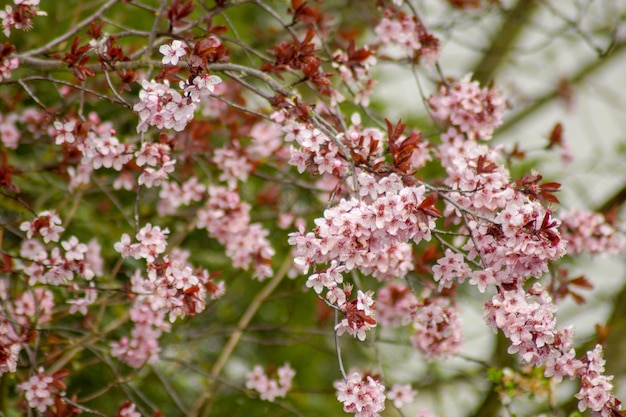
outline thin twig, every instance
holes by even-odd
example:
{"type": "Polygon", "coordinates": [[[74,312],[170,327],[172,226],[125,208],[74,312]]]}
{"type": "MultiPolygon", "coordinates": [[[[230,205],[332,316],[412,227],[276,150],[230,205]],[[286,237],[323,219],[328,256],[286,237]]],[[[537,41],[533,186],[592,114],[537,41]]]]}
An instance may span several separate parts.
{"type": "Polygon", "coordinates": [[[31,56],[43,54],[48,52],[57,45],[69,39],[85,27],[87,26],[97,19],[105,12],[120,0],[109,0],[97,10],[97,11],[74,26],[68,31],[59,37],[54,39],[42,47],[25,52],[22,56],[31,56]]]}
{"type": "Polygon", "coordinates": [[[293,264],[292,254],[290,252],[286,257],[280,269],[268,284],[256,295],[239,321],[235,330],[222,350],[211,371],[211,379],[206,388],[189,412],[188,417],[196,417],[207,401],[213,397],[216,386],[215,381],[220,374],[226,363],[233,353],[248,325],[258,310],[283,279],[293,264]]]}

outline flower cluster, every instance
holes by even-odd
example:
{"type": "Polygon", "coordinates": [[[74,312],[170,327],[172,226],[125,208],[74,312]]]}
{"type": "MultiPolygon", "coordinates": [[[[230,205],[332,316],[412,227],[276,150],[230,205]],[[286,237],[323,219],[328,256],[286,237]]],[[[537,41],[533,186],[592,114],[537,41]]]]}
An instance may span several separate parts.
{"type": "Polygon", "coordinates": [[[211,160],[221,171],[219,178],[220,181],[226,181],[230,189],[234,189],[239,181],[245,182],[253,168],[252,164],[250,163],[238,141],[235,140],[230,143],[229,146],[215,150],[214,154],[211,160]]]}
{"type": "Polygon", "coordinates": [[[45,211],[40,213],[36,219],[30,222],[23,222],[20,226],[20,230],[25,231],[28,239],[32,239],[34,235],[38,235],[42,237],[44,242],[47,243],[51,241],[56,243],[60,238],[60,234],[64,231],[60,217],[53,211],[45,211]]]}
{"type": "Polygon", "coordinates": [[[385,11],[385,15],[375,29],[375,32],[383,44],[394,45],[398,45],[402,47],[415,62],[419,62],[423,65],[429,65],[437,60],[440,52],[440,42],[435,36],[428,32],[424,25],[420,22],[417,16],[407,15],[403,13],[399,13],[396,15],[389,9],[385,11]]]}
{"type": "Polygon", "coordinates": [[[561,330],[556,330],[556,307],[549,296],[537,282],[527,293],[521,287],[508,291],[501,291],[485,304],[484,318],[493,330],[501,329],[505,335],[511,342],[508,353],[517,353],[523,362],[537,367],[545,366],[544,375],[559,381],[564,377],[581,379],[581,387],[576,396],[579,400],[579,408],[582,412],[588,408],[593,410],[592,416],[603,417],[611,416],[613,412],[619,409],[619,402],[612,393],[612,377],[603,375],[604,365],[601,346],[597,345],[595,349],[586,353],[582,359],[577,359],[573,345],[573,330],[570,326],[561,330]]]}
{"type": "Polygon", "coordinates": [[[140,150],[135,153],[137,167],[143,167],[138,180],[138,185],[144,185],[149,188],[161,185],[167,181],[168,175],[174,171],[176,160],[170,157],[171,149],[168,144],[162,143],[144,142],[140,150]]]}
{"type": "Polygon", "coordinates": [[[0,356],[3,360],[0,360],[0,376],[7,372],[16,372],[19,353],[22,347],[20,341],[20,337],[16,334],[14,325],[8,322],[5,317],[2,317],[0,323],[0,356]]]}
{"type": "Polygon", "coordinates": [[[351,371],[345,380],[336,381],[334,384],[338,401],[342,403],[344,411],[348,413],[354,413],[356,417],[377,417],[381,415],[378,413],[385,409],[385,387],[375,376],[367,374],[363,374],[357,371],[351,371]]]}
{"type": "Polygon", "coordinates": [[[23,393],[27,401],[28,407],[35,409],[41,413],[43,413],[54,404],[54,399],[56,395],[64,396],[66,387],[62,379],[69,374],[66,370],[61,370],[56,372],[52,375],[47,375],[43,368],[39,368],[37,373],[31,376],[27,381],[23,382],[18,385],[18,390],[23,393]]]}
{"type": "MultiPolygon", "coordinates": [[[[13,149],[17,148],[21,134],[16,126],[16,122],[20,119],[18,115],[12,113],[5,115],[0,115],[0,141],[5,147],[13,149]]],[[[8,181],[8,177],[3,180],[5,188],[17,190],[16,186],[8,181]]]]}
{"type": "Polygon", "coordinates": [[[324,211],[324,217],[315,220],[316,226],[313,232],[305,233],[301,231],[290,234],[289,243],[297,248],[295,262],[305,271],[313,264],[330,263],[333,259],[345,266],[347,271],[357,269],[366,274],[372,274],[379,279],[386,279],[405,275],[410,268],[410,247],[406,243],[411,240],[417,242],[430,239],[432,230],[435,226],[434,217],[424,207],[426,200],[424,187],[402,187],[400,180],[394,181],[393,177],[386,177],[387,192],[369,204],[355,198],[348,200],[342,199],[339,204],[324,211]]]}
{"type": "Polygon", "coordinates": [[[509,185],[510,175],[508,171],[501,163],[500,147],[489,147],[467,139],[455,128],[451,128],[441,136],[442,144],[437,148],[439,157],[447,175],[443,183],[451,189],[447,194],[455,204],[447,201],[445,213],[448,216],[453,215],[458,218],[462,217],[459,207],[483,216],[490,216],[506,206],[513,197],[514,191],[509,185]]]}
{"type": "Polygon", "coordinates": [[[200,184],[197,177],[192,177],[182,184],[180,185],[177,183],[170,181],[163,181],[161,185],[161,189],[159,193],[160,200],[157,209],[160,215],[174,214],[177,208],[184,205],[188,205],[195,201],[198,202],[202,200],[206,192],[206,187],[202,184],[200,184]]]}
{"type": "MultiPolygon", "coordinates": [[[[346,50],[340,49],[335,51],[332,57],[333,63],[333,67],[337,69],[339,77],[355,91],[354,98],[355,104],[369,105],[370,98],[373,92],[373,88],[377,85],[377,81],[370,77],[370,68],[377,64],[377,60],[373,51],[366,46],[364,48],[356,50],[353,43],[346,50]]],[[[332,99],[336,102],[342,102],[346,99],[338,90],[334,89],[331,92],[332,99]]]]}
{"type": "Polygon", "coordinates": [[[455,127],[470,139],[491,139],[493,131],[501,124],[505,105],[505,100],[498,90],[491,88],[480,88],[478,82],[470,82],[470,75],[467,75],[460,80],[450,85],[445,84],[440,87],[439,94],[431,96],[428,101],[434,116],[440,121],[450,126],[455,127]]]}
{"type": "MultiPolygon", "coordinates": [[[[469,274],[471,278],[470,283],[478,286],[483,293],[488,285],[503,284],[515,284],[531,277],[539,277],[548,270],[548,263],[558,259],[566,254],[565,243],[561,238],[558,230],[559,220],[553,218],[550,211],[536,201],[532,201],[516,193],[515,199],[510,201],[507,207],[496,215],[493,222],[469,222],[471,238],[461,248],[467,251],[466,258],[477,262],[482,268],[469,274]]],[[[452,275],[440,275],[440,285],[447,286],[458,275],[455,271],[452,275]]],[[[438,276],[443,272],[437,269],[438,276]]]]}
{"type": "MultiPolygon", "coordinates": [[[[546,363],[550,357],[565,361],[572,344],[572,328],[557,330],[555,317],[556,307],[552,302],[551,297],[537,283],[527,292],[520,288],[515,290],[498,292],[490,302],[486,303],[484,317],[488,325],[494,330],[501,329],[506,337],[511,341],[511,345],[508,349],[509,353],[518,353],[523,362],[535,366],[540,366],[546,363]]],[[[574,376],[576,368],[562,363],[554,373],[560,373],[560,376],[574,376]]]]}
{"type": "Polygon", "coordinates": [[[197,212],[197,228],[205,228],[210,236],[216,239],[225,246],[227,256],[233,260],[233,266],[245,269],[252,268],[255,278],[262,280],[272,275],[271,262],[274,251],[267,239],[268,232],[258,223],[251,223],[250,214],[250,205],[241,201],[238,193],[225,187],[211,186],[208,190],[209,198],[203,208],[197,212]]]}
{"type": "Polygon", "coordinates": [[[472,273],[469,267],[466,263],[463,254],[446,249],[444,257],[438,259],[436,264],[432,269],[434,281],[439,283],[438,291],[442,291],[444,289],[451,288],[454,282],[463,283],[467,277],[472,273]]]}
{"type": "Polygon", "coordinates": [[[80,242],[77,237],[72,236],[67,240],[63,241],[49,252],[40,240],[32,237],[42,237],[44,243],[59,242],[64,229],[61,225],[61,220],[54,211],[43,211],[33,222],[23,222],[19,227],[26,232],[28,238],[21,243],[20,255],[22,259],[15,267],[24,273],[28,279],[28,284],[32,286],[37,283],[59,285],[73,280],[76,274],[88,281],[102,274],[102,259],[100,255],[100,248],[97,242],[93,240],[86,244],[80,242]]]}
{"type": "Polygon", "coordinates": [[[622,414],[624,412],[619,412],[620,407],[620,403],[612,393],[613,387],[612,381],[613,377],[604,375],[605,360],[603,358],[603,350],[601,345],[596,345],[593,351],[588,351],[581,361],[584,365],[577,373],[581,380],[580,391],[574,396],[579,400],[578,407],[581,412],[588,408],[592,410],[591,417],[608,417],[622,414]]]}
{"type": "MultiPolygon", "coordinates": [[[[165,311],[152,309],[150,301],[151,295],[148,288],[145,293],[135,299],[130,310],[130,318],[134,325],[132,329],[130,338],[124,336],[118,341],[111,342],[111,355],[118,358],[127,364],[132,367],[139,368],[147,364],[153,363],[157,360],[160,349],[158,340],[163,332],[169,332],[171,328],[170,324],[165,319],[165,311]]],[[[130,279],[134,290],[144,287],[145,280],[141,275],[139,271],[130,279]]]]}
{"type": "Polygon", "coordinates": [[[53,134],[56,144],[64,146],[70,151],[77,151],[82,157],[77,167],[70,166],[66,169],[70,177],[69,189],[73,190],[83,184],[89,184],[91,175],[94,169],[109,168],[119,171],[133,159],[134,146],[130,144],[123,144],[115,135],[115,131],[110,122],[102,122],[95,113],[90,113],[87,123],[71,118],[66,121],[54,121],[53,134]]]}
{"type": "Polygon", "coordinates": [[[7,5],[4,10],[0,10],[0,20],[2,20],[1,26],[3,27],[4,34],[9,37],[12,29],[17,29],[28,30],[32,28],[32,19],[36,16],[47,16],[46,12],[39,10],[39,6],[40,0],[13,0],[15,6],[7,5]]]}
{"type": "Polygon", "coordinates": [[[11,77],[11,71],[18,68],[19,64],[19,61],[17,57],[12,55],[15,49],[10,43],[5,43],[0,46],[0,81],[7,79],[11,77]]]}
{"type": "Polygon", "coordinates": [[[413,346],[418,350],[425,355],[429,361],[437,357],[448,357],[456,353],[460,350],[463,341],[462,328],[462,322],[458,311],[454,302],[447,297],[436,297],[425,297],[417,307],[413,321],[413,327],[415,332],[411,339],[413,346]]]}
{"type": "Polygon", "coordinates": [[[394,384],[391,388],[387,394],[387,398],[393,401],[395,407],[400,408],[409,403],[413,402],[414,398],[418,391],[412,389],[411,385],[406,385],[394,384]]]}
{"type": "Polygon", "coordinates": [[[332,141],[322,132],[309,123],[302,123],[294,120],[288,117],[282,112],[274,113],[273,119],[277,122],[282,124],[282,129],[285,134],[285,142],[289,143],[295,141],[300,147],[291,146],[289,164],[296,167],[299,173],[303,173],[308,168],[315,174],[319,175],[325,173],[334,173],[348,169],[338,156],[339,149],[336,143],[332,141]]]}
{"type": "Polygon", "coordinates": [[[407,285],[394,283],[390,283],[383,287],[377,292],[376,309],[376,313],[377,321],[383,326],[395,327],[407,325],[412,321],[420,304],[416,296],[407,285]]]}
{"type": "Polygon", "coordinates": [[[123,258],[132,257],[136,259],[145,259],[149,262],[154,262],[159,255],[165,252],[167,244],[166,237],[169,233],[169,228],[162,229],[158,226],[153,226],[149,223],[140,229],[136,235],[137,243],[132,243],[129,235],[125,233],[122,235],[121,240],[114,245],[115,250],[122,255],[123,258]]]}
{"type": "Polygon", "coordinates": [[[288,362],[277,369],[274,376],[268,375],[260,365],[255,366],[252,371],[246,374],[246,388],[254,390],[258,392],[262,400],[266,400],[272,402],[278,397],[284,398],[292,386],[292,380],[295,375],[295,371],[290,366],[288,362]]]}
{"type": "Polygon", "coordinates": [[[182,94],[170,87],[169,80],[164,80],[162,84],[155,81],[142,80],[142,89],[139,94],[139,102],[134,105],[133,110],[139,114],[140,121],[137,127],[137,132],[146,132],[149,126],[153,126],[159,129],[172,129],[176,131],[182,131],[193,117],[196,106],[191,99],[183,96],[182,94]]]}
{"type": "Polygon", "coordinates": [[[160,256],[165,252],[167,245],[166,237],[170,230],[147,224],[136,235],[137,243],[132,243],[127,233],[122,236],[121,241],[115,244],[115,250],[121,254],[123,258],[132,257],[146,260],[147,276],[143,277],[140,270],[136,271],[131,280],[134,302],[129,316],[135,325],[131,333],[131,338],[123,337],[120,341],[111,343],[113,356],[119,357],[131,366],[138,367],[156,360],[159,350],[158,340],[162,333],[170,330],[170,326],[164,319],[169,315],[169,321],[173,322],[178,318],[195,315],[205,309],[205,300],[209,293],[214,300],[224,293],[223,283],[215,283],[208,271],[200,269],[195,270],[187,262],[188,253],[176,249],[170,255],[160,256]]]}
{"type": "MultiPolygon", "coordinates": [[[[180,92],[170,87],[169,81],[165,80],[161,83],[154,81],[143,80],[138,102],[134,105],[133,110],[139,115],[140,121],[137,127],[137,132],[146,132],[149,126],[153,126],[159,129],[172,129],[178,132],[182,131],[193,118],[198,103],[213,93],[216,85],[222,82],[220,77],[207,74],[194,76],[192,80],[180,81],[180,92]]],[[[175,55],[169,58],[174,59],[175,55]]]]}
{"type": "MultiPolygon", "coordinates": [[[[359,290],[356,299],[350,301],[338,300],[332,300],[339,306],[339,310],[344,314],[344,318],[335,326],[335,331],[340,337],[344,332],[362,341],[365,340],[367,331],[376,326],[375,311],[375,303],[372,297],[373,293],[369,291],[365,293],[359,290]]],[[[329,294],[335,294],[332,290],[329,294]]]]}
{"type": "Polygon", "coordinates": [[[560,230],[563,238],[567,243],[567,248],[568,254],[575,256],[585,252],[592,254],[617,254],[623,249],[625,241],[624,236],[600,214],[582,210],[575,210],[558,213],[561,220],[560,230]]]}

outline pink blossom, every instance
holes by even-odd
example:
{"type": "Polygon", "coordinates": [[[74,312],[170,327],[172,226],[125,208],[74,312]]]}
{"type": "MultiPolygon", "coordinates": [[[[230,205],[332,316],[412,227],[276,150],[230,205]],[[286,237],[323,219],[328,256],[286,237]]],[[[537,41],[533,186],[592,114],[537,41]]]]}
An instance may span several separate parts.
{"type": "Polygon", "coordinates": [[[40,213],[39,213],[37,218],[31,222],[23,222],[20,226],[20,230],[27,232],[27,236],[30,240],[36,233],[42,236],[44,242],[47,243],[51,241],[56,242],[60,239],[60,235],[65,229],[61,226],[62,222],[58,215],[53,211],[45,211],[40,213]]]}
{"type": "Polygon", "coordinates": [[[376,326],[375,313],[374,309],[375,303],[372,297],[373,293],[369,291],[365,293],[359,290],[357,293],[357,299],[347,302],[340,307],[344,317],[335,327],[335,331],[339,336],[346,333],[362,341],[365,340],[367,331],[376,326]]]}
{"type": "Polygon", "coordinates": [[[253,370],[246,374],[246,388],[254,390],[258,392],[261,399],[272,402],[278,397],[284,398],[292,385],[292,380],[295,375],[295,371],[290,367],[289,363],[287,363],[277,369],[275,377],[268,376],[260,365],[255,366],[253,370]]]}
{"type": "Polygon", "coordinates": [[[413,402],[414,398],[418,391],[412,389],[411,385],[406,385],[394,384],[387,394],[387,398],[393,401],[395,407],[400,408],[407,404],[413,402]]]}
{"type": "Polygon", "coordinates": [[[385,386],[371,375],[364,375],[357,371],[351,371],[345,380],[335,381],[334,384],[338,401],[343,403],[343,410],[348,413],[354,413],[356,417],[380,417],[379,413],[385,409],[385,386]]]}
{"type": "Polygon", "coordinates": [[[230,189],[234,189],[237,185],[237,181],[245,182],[252,171],[253,167],[246,156],[238,141],[232,141],[228,147],[217,149],[215,150],[214,155],[211,159],[221,171],[219,178],[220,181],[226,181],[230,189]]]}
{"type": "Polygon", "coordinates": [[[205,74],[194,77],[191,83],[188,81],[180,81],[180,87],[184,92],[185,96],[190,98],[193,102],[198,103],[209,98],[214,94],[216,85],[222,83],[222,79],[214,75],[205,74]]]}
{"type": "Polygon", "coordinates": [[[401,13],[394,17],[388,9],[381,21],[375,28],[375,32],[383,44],[400,45],[411,58],[418,59],[424,65],[428,65],[436,61],[438,58],[440,46],[438,39],[426,30],[425,26],[414,16],[401,13]]]}
{"type": "Polygon", "coordinates": [[[75,142],[76,139],[74,135],[74,131],[76,126],[76,120],[70,120],[64,123],[57,121],[54,122],[54,127],[57,131],[57,135],[55,141],[56,145],[61,145],[65,143],[71,144],[75,142]]]}
{"type": "Polygon", "coordinates": [[[617,230],[614,226],[608,223],[602,214],[578,210],[559,213],[559,217],[562,222],[560,228],[563,238],[567,243],[567,253],[575,256],[587,251],[592,254],[617,254],[623,249],[625,241],[624,235],[617,230]]]}
{"type": "Polygon", "coordinates": [[[19,352],[21,351],[21,344],[18,340],[18,336],[13,333],[13,325],[5,321],[0,321],[0,352],[4,359],[0,363],[0,375],[1,375],[7,372],[16,372],[19,352]]]}
{"type": "Polygon", "coordinates": [[[17,127],[15,123],[18,119],[13,115],[9,114],[8,116],[4,117],[0,114],[0,140],[7,148],[11,148],[13,149],[17,148],[21,134],[17,127]]]}
{"type": "Polygon", "coordinates": [[[233,260],[233,265],[247,270],[252,267],[255,278],[262,280],[272,275],[271,262],[274,251],[267,239],[268,233],[259,223],[251,223],[250,214],[250,205],[241,201],[238,193],[225,187],[211,186],[208,190],[209,198],[204,207],[198,211],[197,227],[206,229],[209,234],[225,246],[227,255],[233,260]]]}
{"type": "Polygon", "coordinates": [[[66,250],[65,257],[68,261],[79,261],[84,260],[87,249],[87,245],[80,243],[75,236],[71,236],[69,241],[65,241],[61,242],[62,247],[66,250]]]}
{"type": "Polygon", "coordinates": [[[414,316],[419,305],[418,299],[408,286],[403,284],[390,283],[382,288],[377,292],[376,311],[377,320],[381,325],[393,327],[402,326],[409,324],[414,316]]]}
{"type": "Polygon", "coordinates": [[[184,97],[177,91],[171,88],[167,79],[161,84],[154,81],[142,80],[142,89],[139,94],[139,101],[134,105],[133,110],[138,114],[140,121],[137,127],[138,133],[147,131],[149,126],[153,126],[159,129],[172,129],[179,132],[183,130],[187,124],[193,117],[196,106],[190,97],[184,97]]]}
{"type": "Polygon", "coordinates": [[[27,401],[29,407],[36,409],[41,413],[43,413],[54,404],[54,395],[59,391],[54,385],[54,377],[45,374],[43,368],[39,368],[38,373],[32,376],[26,381],[18,384],[18,390],[23,393],[27,401]]]}
{"type": "Polygon", "coordinates": [[[466,134],[469,139],[480,139],[487,140],[491,138],[493,132],[502,122],[502,118],[505,105],[505,100],[498,90],[485,88],[480,89],[478,83],[470,81],[470,75],[467,75],[460,80],[450,86],[441,86],[438,95],[434,95],[429,98],[429,104],[435,117],[441,121],[455,127],[466,134]]]}
{"type": "Polygon", "coordinates": [[[177,65],[180,58],[187,54],[186,47],[184,43],[178,40],[173,40],[171,45],[164,44],[160,46],[159,51],[163,55],[162,61],[163,65],[177,65]]]}
{"type": "MultiPolygon", "coordinates": [[[[88,307],[96,301],[97,297],[97,290],[93,287],[95,286],[93,282],[91,282],[89,287],[83,289],[84,293],[84,297],[71,299],[66,300],[66,303],[70,304],[69,314],[74,314],[79,313],[84,316],[87,315],[88,307]]],[[[79,288],[76,286],[72,287],[77,290],[79,288]]]]}
{"type": "Polygon", "coordinates": [[[433,279],[439,283],[438,291],[440,291],[445,288],[449,288],[454,284],[455,280],[459,283],[463,283],[465,281],[466,277],[470,275],[471,271],[469,267],[466,263],[462,253],[454,252],[450,249],[446,249],[444,257],[437,260],[437,265],[433,266],[433,279]]]}
{"type": "Polygon", "coordinates": [[[413,346],[426,356],[427,360],[432,360],[436,357],[448,357],[456,353],[460,350],[463,340],[463,336],[461,331],[462,323],[460,315],[455,304],[445,297],[434,297],[424,299],[420,304],[417,309],[413,319],[413,326],[415,333],[411,339],[413,346]]]}
{"type": "Polygon", "coordinates": [[[4,11],[0,10],[0,17],[4,30],[4,34],[9,37],[12,29],[18,29],[29,30],[32,26],[32,18],[36,16],[47,16],[46,12],[39,10],[39,0],[14,0],[15,12],[12,6],[7,5],[4,11]]]}

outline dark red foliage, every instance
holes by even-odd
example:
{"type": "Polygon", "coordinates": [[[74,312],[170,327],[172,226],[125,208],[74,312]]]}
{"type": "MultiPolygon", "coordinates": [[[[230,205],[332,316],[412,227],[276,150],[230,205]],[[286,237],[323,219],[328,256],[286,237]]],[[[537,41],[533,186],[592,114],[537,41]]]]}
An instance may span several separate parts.
{"type": "Polygon", "coordinates": [[[5,149],[2,149],[0,156],[0,187],[10,192],[15,193],[19,193],[19,189],[13,182],[12,175],[19,172],[16,168],[8,163],[8,159],[7,154],[5,149]]]}
{"type": "Polygon", "coordinates": [[[324,16],[322,12],[317,8],[308,6],[308,1],[304,0],[291,0],[291,7],[286,11],[293,16],[293,23],[300,22],[313,25],[314,24],[320,25],[324,21],[324,16]]]}
{"type": "Polygon", "coordinates": [[[385,120],[388,129],[389,143],[389,150],[391,154],[394,168],[401,173],[409,173],[411,166],[411,159],[413,154],[421,140],[422,136],[421,132],[417,131],[411,131],[408,137],[403,138],[402,135],[407,126],[400,121],[399,120],[395,127],[387,119],[385,120]]]}
{"type": "Polygon", "coordinates": [[[551,294],[555,301],[558,301],[564,299],[569,296],[579,305],[583,304],[585,301],[584,297],[572,289],[572,287],[580,289],[590,290],[593,289],[593,285],[584,275],[580,275],[574,278],[570,278],[567,270],[562,268],[557,270],[555,275],[547,288],[549,293],[551,294]]]}
{"type": "Polygon", "coordinates": [[[182,24],[185,17],[189,16],[193,11],[195,7],[192,0],[187,1],[181,0],[172,0],[172,4],[170,6],[165,12],[165,16],[170,22],[171,28],[178,26],[182,24]]]}
{"type": "Polygon", "coordinates": [[[560,202],[556,196],[552,193],[559,191],[561,184],[556,182],[548,182],[541,184],[542,176],[538,174],[524,174],[521,179],[515,182],[515,188],[516,190],[525,194],[532,200],[537,200],[544,204],[548,202],[559,204],[560,202]]]}
{"type": "Polygon", "coordinates": [[[74,76],[80,81],[84,81],[89,77],[93,77],[95,74],[93,70],[87,65],[90,59],[89,55],[86,54],[92,49],[88,44],[80,46],[80,37],[74,37],[70,50],[70,52],[66,53],[62,61],[66,63],[71,69],[74,76]]]}

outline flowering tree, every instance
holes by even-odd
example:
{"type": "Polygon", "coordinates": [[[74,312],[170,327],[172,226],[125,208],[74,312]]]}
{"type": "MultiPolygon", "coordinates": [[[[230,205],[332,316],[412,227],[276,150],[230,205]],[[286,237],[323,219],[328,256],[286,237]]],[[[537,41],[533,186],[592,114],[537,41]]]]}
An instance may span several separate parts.
{"type": "MultiPolygon", "coordinates": [[[[581,257],[619,254],[625,243],[616,218],[624,196],[619,193],[597,212],[560,203],[561,181],[540,175],[540,159],[527,156],[524,145],[493,144],[505,130],[542,106],[541,99],[526,106],[499,87],[497,70],[534,14],[547,13],[600,53],[594,68],[624,47],[617,32],[588,31],[582,20],[594,12],[581,5],[575,20],[548,1],[390,1],[148,0],[68,1],[12,0],[0,13],[5,39],[0,50],[1,115],[0,200],[2,204],[0,283],[0,362],[2,415],[199,416],[231,413],[307,415],[350,413],[363,417],[383,415],[496,415],[501,408],[510,414],[562,416],[580,411],[603,417],[623,415],[603,354],[611,323],[583,341],[557,319],[557,308],[570,299],[584,307],[595,283],[584,274],[576,275],[581,257]],[[472,72],[465,74],[441,58],[456,28],[481,19],[499,19],[503,27],[472,72]],[[390,81],[385,72],[394,67],[409,69],[406,82],[418,87],[419,95],[398,93],[390,107],[376,94],[390,81]],[[469,407],[427,408],[456,381],[465,381],[469,407]],[[463,334],[468,328],[493,330],[493,338],[477,348],[463,334]],[[464,321],[468,312],[478,310],[484,320],[464,321]],[[410,107],[404,122],[396,115],[410,107]]],[[[562,124],[555,124],[543,146],[544,158],[571,159],[562,124]]],[[[546,100],[569,91],[592,70],[584,69],[568,83],[562,81],[546,100]]]]}

